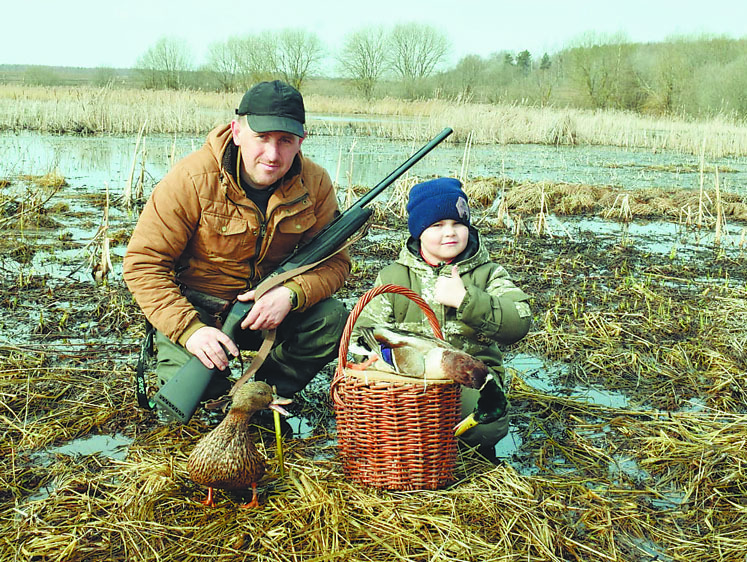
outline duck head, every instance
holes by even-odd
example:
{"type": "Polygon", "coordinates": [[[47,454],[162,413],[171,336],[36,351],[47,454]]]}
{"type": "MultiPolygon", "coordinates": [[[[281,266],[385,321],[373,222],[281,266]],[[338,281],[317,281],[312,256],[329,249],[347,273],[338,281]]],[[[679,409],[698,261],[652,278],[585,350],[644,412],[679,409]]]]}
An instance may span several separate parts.
{"type": "Polygon", "coordinates": [[[234,394],[230,408],[230,411],[243,411],[249,413],[253,413],[265,409],[270,409],[275,410],[288,417],[289,412],[283,408],[281,404],[282,400],[277,398],[274,394],[272,389],[266,382],[260,381],[251,381],[240,386],[234,394]]]}

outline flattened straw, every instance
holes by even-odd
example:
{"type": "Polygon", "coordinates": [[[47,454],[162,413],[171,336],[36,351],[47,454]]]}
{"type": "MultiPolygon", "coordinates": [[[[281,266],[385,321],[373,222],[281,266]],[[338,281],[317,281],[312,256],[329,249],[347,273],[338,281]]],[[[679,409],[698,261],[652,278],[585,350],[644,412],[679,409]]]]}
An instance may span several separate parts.
{"type": "Polygon", "coordinates": [[[0,219],[0,228],[3,228],[5,224],[17,221],[21,219],[26,215],[33,212],[38,209],[42,208],[61,188],[63,186],[59,185],[53,188],[52,190],[43,200],[28,207],[22,206],[18,212],[8,217],[0,219]]]}

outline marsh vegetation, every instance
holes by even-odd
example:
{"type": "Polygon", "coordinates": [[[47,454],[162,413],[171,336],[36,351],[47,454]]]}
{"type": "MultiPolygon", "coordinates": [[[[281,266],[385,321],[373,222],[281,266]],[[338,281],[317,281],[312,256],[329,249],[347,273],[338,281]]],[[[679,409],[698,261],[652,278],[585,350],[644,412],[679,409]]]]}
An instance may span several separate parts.
{"type": "MultiPolygon", "coordinates": [[[[320,375],[294,405],[296,429],[286,441],[286,476],[269,478],[262,487],[262,506],[253,512],[239,509],[241,494],[221,494],[218,508],[209,510],[199,503],[203,490],[187,479],[186,460],[195,442],[216,423],[202,412],[185,425],[163,425],[153,413],[137,408],[133,380],[144,322],[120,278],[121,256],[142,200],[157,179],[137,172],[141,158],[128,153],[125,162],[137,161],[128,199],[93,179],[15,173],[0,178],[0,325],[0,455],[1,559],[6,560],[358,560],[743,561],[747,540],[744,535],[747,488],[747,329],[747,202],[743,191],[723,189],[724,179],[741,171],[742,159],[714,166],[711,154],[745,152],[743,148],[729,148],[696,124],[672,123],[665,141],[648,149],[674,148],[678,127],[688,128],[695,163],[695,188],[682,189],[515,179],[508,175],[472,176],[467,143],[460,143],[465,184],[490,253],[532,297],[533,326],[528,337],[505,351],[511,373],[512,430],[503,443],[497,467],[470,450],[460,451],[456,483],[441,491],[393,492],[364,488],[345,479],[338,459],[328,387],[333,365],[320,375]],[[104,438],[108,444],[83,453],[82,445],[104,438]],[[111,264],[105,275],[99,270],[106,254],[111,264]]],[[[353,249],[354,271],[340,296],[351,307],[369,286],[380,266],[394,258],[404,237],[404,197],[418,176],[403,177],[378,204],[371,229],[353,249]]],[[[147,106],[148,122],[178,123],[196,133],[230,111],[226,97],[204,95],[213,117],[197,122],[193,93],[169,93],[170,106],[113,104],[117,92],[102,89],[99,120],[120,119],[137,134],[147,106]]],[[[338,126],[393,139],[442,129],[445,117],[431,118],[441,106],[396,105],[410,110],[420,127],[383,122],[310,120],[311,134],[335,134],[338,126]]],[[[463,105],[456,140],[466,140],[475,122],[474,143],[497,142],[487,118],[463,105]]],[[[68,91],[36,104],[38,123],[67,118],[48,109],[55,103],[64,106],[68,91]]],[[[273,433],[257,426],[257,442],[277,474],[273,433]]],[[[343,205],[368,188],[340,181],[339,194],[343,205]]],[[[312,96],[311,113],[345,115],[346,109],[333,110],[312,96]]],[[[588,120],[607,119],[621,132],[625,117],[587,114],[588,120]]],[[[95,104],[94,91],[83,90],[80,98],[95,104]]],[[[522,126],[525,136],[541,126],[534,122],[522,126]]],[[[34,119],[20,115],[14,129],[34,119]]]]}
{"type": "MultiPolygon", "coordinates": [[[[747,127],[740,121],[723,117],[684,120],[667,116],[657,117],[616,110],[600,111],[581,109],[459,102],[435,99],[411,101],[387,98],[365,102],[359,98],[306,94],[305,104],[309,113],[307,127],[309,135],[347,135],[422,142],[433,137],[448,123],[456,132],[446,141],[487,145],[534,144],[576,146],[597,145],[672,151],[714,158],[747,155],[747,127]]],[[[151,90],[84,87],[80,88],[0,85],[0,130],[9,131],[31,130],[59,134],[136,134],[204,135],[212,128],[231,119],[238,99],[236,93],[225,94],[193,91],[151,90]]]]}

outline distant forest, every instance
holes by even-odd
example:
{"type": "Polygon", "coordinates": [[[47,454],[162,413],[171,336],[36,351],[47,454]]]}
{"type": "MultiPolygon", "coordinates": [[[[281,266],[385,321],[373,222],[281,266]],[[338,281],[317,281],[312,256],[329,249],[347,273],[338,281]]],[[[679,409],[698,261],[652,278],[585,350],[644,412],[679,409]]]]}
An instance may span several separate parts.
{"type": "Polygon", "coordinates": [[[52,86],[90,85],[99,87],[241,91],[257,81],[276,77],[288,81],[306,93],[329,95],[357,95],[363,98],[442,99],[467,103],[505,103],[522,105],[624,110],[647,115],[668,115],[683,118],[719,117],[742,122],[747,116],[747,39],[706,36],[691,38],[675,38],[659,43],[631,43],[621,35],[604,36],[588,32],[555,54],[499,51],[487,57],[467,55],[452,66],[445,65],[451,44],[440,31],[422,24],[402,24],[389,29],[373,27],[350,33],[339,52],[330,53],[312,31],[290,30],[229,39],[211,46],[203,64],[196,65],[184,41],[165,37],[145,50],[132,69],[0,65],[0,83],[52,86]]]}

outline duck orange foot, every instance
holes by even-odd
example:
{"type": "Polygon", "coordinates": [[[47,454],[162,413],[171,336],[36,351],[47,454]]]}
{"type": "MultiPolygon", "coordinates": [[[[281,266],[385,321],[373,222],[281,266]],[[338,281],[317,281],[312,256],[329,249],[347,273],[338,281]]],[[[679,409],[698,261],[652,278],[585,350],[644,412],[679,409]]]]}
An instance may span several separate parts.
{"type": "Polygon", "coordinates": [[[216,507],[216,505],[214,499],[214,490],[212,487],[208,487],[208,494],[206,499],[201,502],[204,505],[208,507],[216,507]]]}
{"type": "Polygon", "coordinates": [[[375,362],[378,361],[379,357],[375,355],[369,358],[361,363],[355,364],[357,363],[348,363],[348,367],[355,370],[365,370],[375,362]]]}
{"type": "Polygon", "coordinates": [[[259,507],[259,504],[257,492],[257,484],[252,482],[252,497],[251,501],[245,504],[239,505],[243,509],[248,509],[255,508],[259,507]]]}

